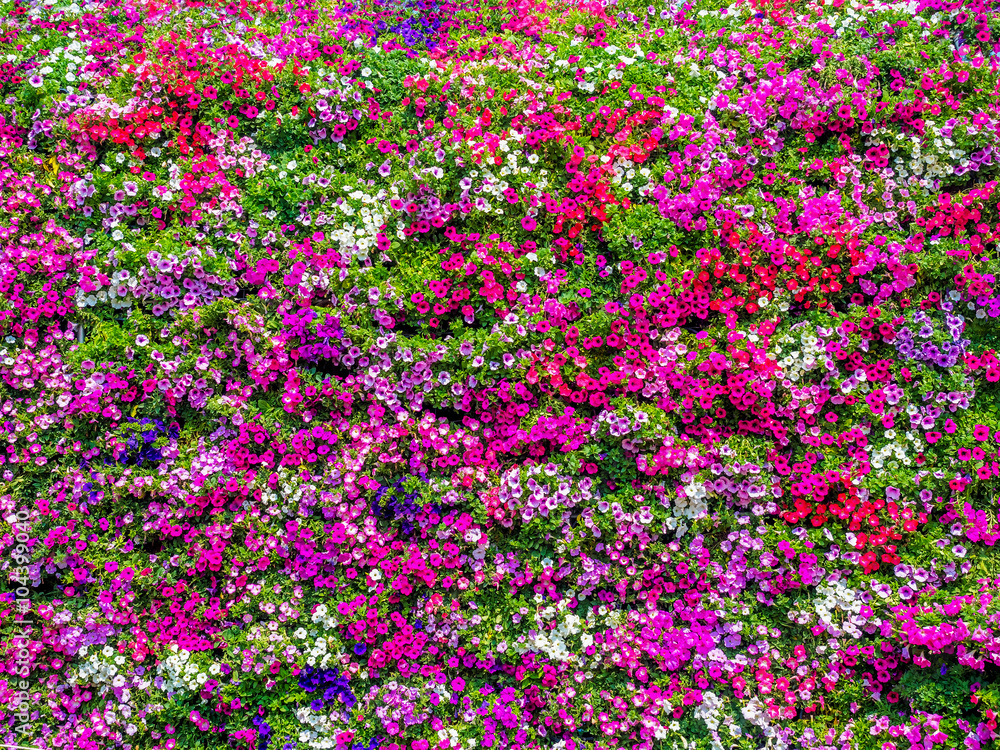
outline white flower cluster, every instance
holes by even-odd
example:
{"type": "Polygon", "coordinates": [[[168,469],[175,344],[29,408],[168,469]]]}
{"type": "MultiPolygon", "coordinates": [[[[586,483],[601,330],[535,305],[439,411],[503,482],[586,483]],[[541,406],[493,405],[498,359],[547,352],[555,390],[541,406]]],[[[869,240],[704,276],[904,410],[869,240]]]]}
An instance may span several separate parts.
{"type": "Polygon", "coordinates": [[[630,193],[637,188],[645,187],[650,184],[650,177],[651,173],[649,169],[644,167],[638,170],[634,169],[634,162],[618,156],[613,164],[614,176],[611,181],[613,185],[620,185],[622,189],[630,193]],[[634,185],[632,181],[637,179],[637,174],[642,185],[634,185]]]}
{"type": "Polygon", "coordinates": [[[885,437],[891,441],[877,448],[871,453],[870,462],[876,476],[884,476],[887,472],[885,465],[890,469],[898,469],[900,465],[909,466],[913,463],[904,441],[909,441],[919,451],[923,440],[909,430],[897,440],[896,430],[885,430],[885,437]]]}
{"type": "MultiPolygon", "coordinates": [[[[458,731],[452,728],[443,728],[437,732],[438,737],[442,742],[447,741],[448,745],[453,748],[461,747],[458,731]]],[[[473,739],[471,746],[473,747],[477,744],[473,739]]]]}
{"type": "Polygon", "coordinates": [[[762,730],[764,737],[767,741],[767,746],[778,750],[786,746],[776,728],[771,725],[768,709],[758,697],[752,697],[741,709],[742,717],[750,724],[762,730]]]}
{"type": "Polygon", "coordinates": [[[833,583],[823,583],[814,590],[816,595],[812,602],[816,615],[831,636],[838,637],[846,633],[854,637],[861,637],[861,629],[857,626],[863,622],[860,616],[862,602],[853,590],[844,581],[840,580],[833,583]],[[835,622],[835,617],[842,622],[835,622]],[[838,613],[844,616],[837,617],[838,613]]]}
{"type": "Polygon", "coordinates": [[[674,501],[675,513],[689,519],[696,519],[708,514],[707,492],[705,484],[692,479],[677,494],[674,501]]]}
{"type": "Polygon", "coordinates": [[[723,707],[723,701],[714,692],[709,690],[702,693],[702,703],[695,708],[694,713],[694,718],[704,721],[709,730],[714,732],[718,729],[720,722],[720,714],[723,707]]]}
{"type": "Polygon", "coordinates": [[[192,659],[192,652],[178,648],[176,644],[170,646],[172,653],[160,662],[157,666],[157,673],[162,679],[161,688],[169,693],[187,690],[195,691],[201,688],[209,678],[211,674],[218,674],[220,670],[219,665],[214,664],[205,671],[192,659]]]}
{"type": "MultiPolygon", "coordinates": [[[[842,7],[842,13],[839,8],[831,13],[828,5],[828,12],[823,19],[839,33],[863,26],[870,20],[871,8],[855,0],[849,4],[842,7]]],[[[913,17],[916,23],[928,21],[917,14],[919,4],[913,0],[904,0],[903,2],[887,3],[881,7],[886,12],[895,12],[904,13],[913,17]]]]}
{"type": "Polygon", "coordinates": [[[803,374],[815,368],[823,357],[823,347],[819,339],[811,329],[805,329],[797,341],[794,335],[785,336],[777,341],[773,351],[777,355],[784,353],[784,356],[777,360],[777,364],[785,379],[794,382],[799,380],[803,374]]]}
{"type": "Polygon", "coordinates": [[[62,67],[59,62],[65,62],[65,73],[63,77],[65,81],[72,83],[78,80],[87,80],[93,78],[95,73],[84,70],[87,64],[95,62],[95,56],[84,53],[84,48],[79,41],[73,41],[65,47],[55,47],[46,59],[48,66],[62,67]]]}
{"type": "Polygon", "coordinates": [[[120,687],[124,686],[126,681],[118,668],[125,664],[126,658],[110,646],[104,646],[101,651],[87,656],[89,647],[85,646],[80,649],[78,656],[81,658],[86,657],[77,669],[71,681],[77,683],[120,687]]]}
{"type": "Polygon", "coordinates": [[[588,622],[572,612],[567,612],[566,598],[556,603],[542,608],[535,613],[534,622],[535,628],[530,629],[526,635],[519,636],[511,648],[519,655],[529,652],[540,652],[546,654],[552,660],[574,664],[583,664],[584,660],[577,651],[581,651],[594,643],[594,637],[585,630],[588,622]],[[574,646],[578,637],[580,642],[580,649],[574,646]]]}
{"type": "Polygon", "coordinates": [[[302,501],[306,485],[292,481],[293,479],[286,468],[282,467],[277,472],[279,480],[277,489],[263,488],[261,496],[261,504],[265,511],[273,516],[283,512],[292,514],[302,501]]]}
{"type": "Polygon", "coordinates": [[[91,277],[91,281],[97,289],[90,292],[78,291],[75,300],[78,308],[92,307],[109,300],[113,309],[124,309],[132,306],[135,296],[135,291],[139,284],[138,278],[130,274],[128,270],[123,269],[114,272],[109,279],[109,283],[105,286],[98,277],[91,277]]]}
{"type": "MultiPolygon", "coordinates": [[[[956,167],[967,168],[970,164],[967,152],[958,147],[950,135],[957,135],[952,128],[942,128],[932,122],[926,122],[927,132],[925,136],[896,134],[896,144],[889,144],[893,157],[894,169],[902,180],[911,174],[919,178],[934,180],[953,174],[956,167]],[[906,160],[904,150],[909,148],[909,161],[906,160]]],[[[978,131],[973,125],[970,135],[978,131]]]]}
{"type": "MultiPolygon", "coordinates": [[[[339,652],[334,652],[329,650],[329,640],[325,637],[318,637],[309,648],[304,651],[307,665],[311,667],[317,666],[321,669],[326,669],[332,661],[338,660],[339,656],[339,652]]],[[[314,621],[316,621],[315,614],[314,621]]]]}
{"type": "Polygon", "coordinates": [[[314,711],[307,705],[297,709],[295,713],[300,723],[309,727],[300,731],[298,737],[299,742],[318,750],[323,750],[336,747],[337,743],[334,738],[339,730],[331,719],[329,708],[319,712],[314,711]]]}
{"type": "MultiPolygon", "coordinates": [[[[315,220],[316,226],[327,224],[328,240],[336,244],[344,259],[355,257],[364,262],[377,245],[377,236],[381,227],[389,222],[389,212],[384,210],[390,197],[384,190],[372,195],[351,185],[344,185],[336,189],[340,195],[333,203],[327,203],[324,207],[339,212],[343,217],[339,226],[334,227],[338,220],[332,215],[319,214],[315,220]],[[353,202],[361,202],[358,209],[353,202]]],[[[319,280],[315,280],[314,284],[319,285],[319,280]]]]}
{"type": "Polygon", "coordinates": [[[311,617],[313,623],[320,625],[326,630],[333,630],[338,624],[338,620],[330,615],[328,608],[325,604],[319,604],[311,617]]]}

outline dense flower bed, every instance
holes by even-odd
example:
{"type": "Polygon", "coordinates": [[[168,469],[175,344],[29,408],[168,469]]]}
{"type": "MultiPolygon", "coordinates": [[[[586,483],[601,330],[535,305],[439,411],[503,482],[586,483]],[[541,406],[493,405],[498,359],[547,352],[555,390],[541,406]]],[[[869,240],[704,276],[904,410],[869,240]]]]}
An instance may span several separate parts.
{"type": "Polygon", "coordinates": [[[767,4],[443,0],[3,1],[0,19],[0,374],[1,742],[51,750],[594,748],[980,749],[998,738],[1000,644],[998,333],[1000,10],[984,0],[767,4]]]}

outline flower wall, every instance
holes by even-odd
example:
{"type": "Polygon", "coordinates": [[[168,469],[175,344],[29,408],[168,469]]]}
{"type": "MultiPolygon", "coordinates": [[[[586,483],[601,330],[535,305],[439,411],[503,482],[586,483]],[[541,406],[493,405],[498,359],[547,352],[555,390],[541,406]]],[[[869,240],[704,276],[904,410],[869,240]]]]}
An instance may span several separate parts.
{"type": "Polygon", "coordinates": [[[998,288],[1000,11],[992,2],[657,3],[527,0],[80,1],[3,0],[0,18],[0,550],[0,742],[51,750],[613,748],[979,749],[995,743],[1000,705],[998,288]]]}

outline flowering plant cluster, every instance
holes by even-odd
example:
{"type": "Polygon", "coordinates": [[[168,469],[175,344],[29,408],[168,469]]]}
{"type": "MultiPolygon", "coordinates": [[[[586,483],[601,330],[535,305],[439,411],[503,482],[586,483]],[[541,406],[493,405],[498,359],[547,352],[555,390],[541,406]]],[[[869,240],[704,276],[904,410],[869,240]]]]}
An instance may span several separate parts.
{"type": "Polygon", "coordinates": [[[0,0],[0,573],[0,743],[55,750],[333,749],[337,750],[608,749],[981,750],[1000,733],[1000,529],[996,489],[1000,484],[1000,209],[1000,11],[991,0],[802,0],[798,2],[485,0],[0,0]]]}

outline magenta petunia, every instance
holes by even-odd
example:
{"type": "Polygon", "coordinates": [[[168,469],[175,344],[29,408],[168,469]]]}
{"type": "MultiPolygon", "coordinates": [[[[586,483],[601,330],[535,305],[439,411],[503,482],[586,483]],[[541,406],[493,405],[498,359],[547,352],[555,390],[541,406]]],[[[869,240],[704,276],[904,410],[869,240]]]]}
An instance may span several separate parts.
{"type": "Polygon", "coordinates": [[[167,750],[197,746],[387,750],[760,746],[828,748],[979,747],[996,739],[1000,605],[989,580],[1000,538],[991,492],[1000,474],[992,416],[998,396],[997,162],[1000,152],[993,41],[1000,8],[859,0],[849,9],[802,3],[482,3],[129,3],[14,3],[5,21],[0,122],[0,485],[6,672],[11,674],[0,744],[167,750]]]}

